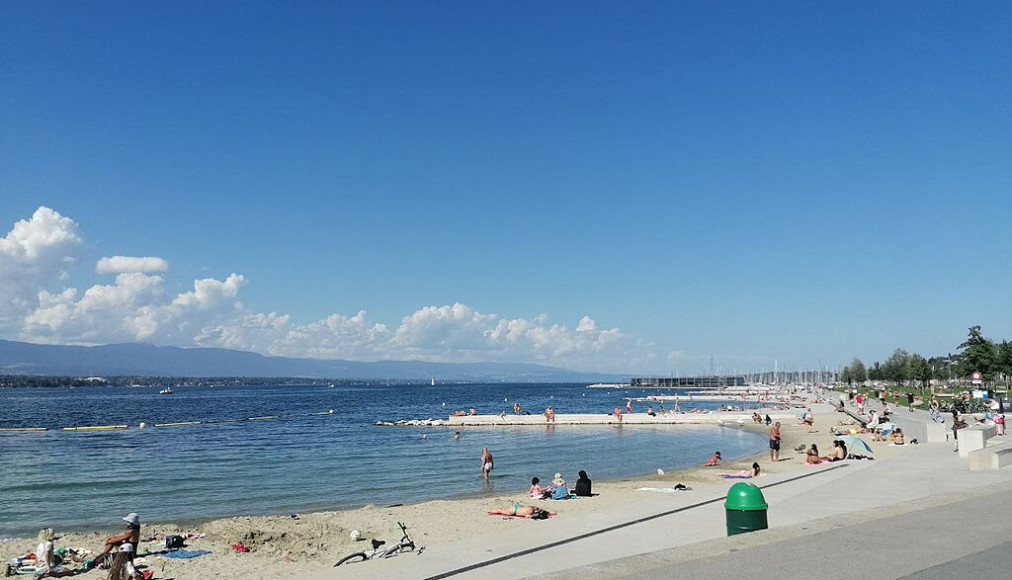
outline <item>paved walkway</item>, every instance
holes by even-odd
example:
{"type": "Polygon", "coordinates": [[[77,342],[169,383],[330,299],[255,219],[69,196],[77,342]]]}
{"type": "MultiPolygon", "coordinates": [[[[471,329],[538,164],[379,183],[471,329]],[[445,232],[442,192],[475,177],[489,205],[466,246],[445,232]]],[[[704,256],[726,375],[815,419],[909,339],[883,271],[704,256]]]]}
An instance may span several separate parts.
{"type": "Polygon", "coordinates": [[[1009,502],[998,500],[1012,489],[1012,469],[970,472],[966,458],[959,458],[947,444],[924,444],[901,447],[886,461],[855,461],[808,467],[759,480],[769,506],[770,530],[726,538],[723,502],[728,481],[635,502],[623,513],[588,513],[573,521],[511,522],[498,533],[436,546],[419,556],[409,555],[326,571],[317,578],[515,579],[532,577],[579,578],[645,577],[638,574],[682,575],[727,574],[785,578],[838,577],[899,578],[933,566],[942,574],[953,561],[997,546],[989,510],[997,505],[1004,511],[994,513],[1010,523],[1009,502]],[[879,574],[873,565],[890,563],[904,561],[879,574]],[[720,558],[735,551],[747,551],[748,558],[720,558]],[[863,551],[860,560],[845,557],[854,550],[863,551]],[[756,572],[751,557],[766,567],[756,572]],[[832,557],[850,564],[834,565],[832,557]],[[843,541],[850,536],[860,541],[843,541]]]}

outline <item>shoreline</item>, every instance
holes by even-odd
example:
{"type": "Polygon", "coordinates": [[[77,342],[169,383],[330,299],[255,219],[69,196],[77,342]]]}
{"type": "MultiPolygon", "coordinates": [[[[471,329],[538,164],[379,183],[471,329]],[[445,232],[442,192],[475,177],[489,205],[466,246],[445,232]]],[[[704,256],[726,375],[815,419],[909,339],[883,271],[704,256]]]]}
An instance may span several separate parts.
{"type": "MultiPolygon", "coordinates": [[[[195,579],[222,574],[270,580],[325,571],[341,556],[366,547],[349,539],[351,530],[359,530],[364,538],[398,539],[397,521],[404,521],[419,546],[435,546],[501,532],[504,528],[521,526],[523,522],[488,516],[484,512],[516,502],[549,507],[560,515],[555,524],[583,526],[587,520],[634,505],[641,509],[670,500],[670,494],[639,491],[639,487],[666,489],[679,482],[693,489],[728,486],[718,475],[747,469],[754,460],[763,466],[764,476],[802,468],[792,455],[791,447],[801,440],[818,435],[831,438],[824,418],[821,433],[806,434],[789,419],[782,419],[785,441],[780,464],[770,464],[766,449],[727,460],[718,467],[702,467],[709,453],[696,459],[698,464],[668,471],[661,475],[647,473],[594,482],[595,497],[569,501],[530,500],[523,489],[496,491],[488,495],[481,493],[382,507],[371,504],[356,508],[334,509],[288,515],[243,515],[214,519],[187,518],[152,524],[143,523],[142,536],[163,538],[165,534],[207,534],[188,543],[188,549],[211,550],[212,554],[192,560],[177,560],[154,556],[141,561],[156,572],[156,578],[195,579]],[[253,549],[248,553],[237,553],[228,546],[238,541],[253,549]]],[[[109,530],[115,530],[120,514],[109,513],[110,528],[92,528],[87,532],[66,532],[57,545],[83,547],[96,551],[109,530]]],[[[5,559],[34,549],[34,539],[9,540],[0,544],[5,559]]],[[[748,423],[724,420],[724,426],[765,434],[769,428],[755,423],[747,416],[748,423]]],[[[141,544],[154,552],[158,544],[141,544]]],[[[84,577],[99,577],[89,572],[84,577]]]]}
{"type": "MultiPolygon", "coordinates": [[[[347,507],[336,506],[313,510],[298,512],[299,516],[315,514],[339,514],[367,509],[393,509],[412,506],[419,506],[427,503],[463,500],[477,500],[490,498],[487,491],[468,491],[456,496],[450,496],[414,501],[409,500],[382,505],[377,505],[371,502],[347,507]]],[[[198,527],[216,522],[247,518],[289,518],[290,514],[275,512],[269,513],[250,513],[202,518],[198,517],[184,517],[167,520],[144,523],[144,527],[180,529],[198,527]]],[[[687,422],[629,422],[631,426],[638,427],[656,424],[685,425],[709,425],[760,433],[759,426],[750,420],[748,425],[729,421],[726,417],[722,423],[720,420],[687,422]]],[[[73,526],[62,528],[63,536],[85,536],[95,534],[115,533],[119,531],[118,519],[111,513],[109,525],[73,526]]],[[[606,479],[594,479],[594,485],[608,485],[612,483],[628,481],[635,478],[657,478],[656,473],[643,471],[606,479]]],[[[35,540],[26,536],[0,537],[0,547],[11,543],[35,540]]],[[[697,469],[700,465],[693,465],[665,470],[665,477],[697,469]]],[[[496,492],[493,496],[507,496],[526,495],[526,489],[506,489],[496,492]]],[[[762,456],[762,452],[727,458],[727,462],[744,461],[753,457],[762,456]]],[[[572,423],[565,426],[582,427],[607,426],[609,423],[572,423]]],[[[505,425],[467,424],[468,428],[505,425]]],[[[515,426],[523,423],[507,424],[507,426],[515,426]]],[[[543,422],[532,426],[546,426],[543,422]]],[[[700,459],[700,464],[706,460],[705,456],[700,459]]],[[[449,428],[455,425],[441,425],[449,428]]]]}

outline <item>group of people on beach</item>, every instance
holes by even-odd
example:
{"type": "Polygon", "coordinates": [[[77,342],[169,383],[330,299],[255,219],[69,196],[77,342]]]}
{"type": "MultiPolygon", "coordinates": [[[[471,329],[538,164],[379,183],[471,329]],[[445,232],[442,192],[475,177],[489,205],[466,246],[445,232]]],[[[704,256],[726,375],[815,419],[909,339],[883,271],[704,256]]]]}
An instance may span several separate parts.
{"type": "MultiPolygon", "coordinates": [[[[133,560],[140,542],[140,519],[137,513],[131,513],[121,519],[126,522],[126,531],[105,538],[101,552],[92,558],[84,560],[84,553],[79,552],[70,557],[66,551],[58,552],[55,548],[56,536],[51,528],[43,528],[38,535],[39,543],[35,552],[35,564],[31,572],[34,579],[66,577],[73,576],[96,567],[108,568],[107,580],[145,580],[151,576],[150,571],[146,574],[134,567],[133,560]],[[83,564],[83,569],[75,568],[70,565],[72,561],[83,564]]],[[[22,573],[8,567],[8,575],[22,573]]]]}
{"type": "Polygon", "coordinates": [[[833,440],[833,450],[827,455],[821,456],[816,444],[813,442],[806,452],[806,463],[810,465],[815,465],[828,462],[834,462],[843,460],[848,457],[848,450],[846,444],[841,440],[833,440]]]}
{"type": "MultiPolygon", "coordinates": [[[[578,471],[579,478],[571,492],[561,473],[555,473],[551,485],[543,487],[540,484],[540,478],[533,476],[528,494],[529,499],[544,500],[564,500],[576,497],[592,497],[592,482],[585,470],[578,471]]],[[[532,519],[546,519],[551,513],[541,507],[534,505],[524,505],[516,501],[513,505],[488,511],[489,515],[499,515],[507,517],[520,517],[532,519]]]]}
{"type": "Polygon", "coordinates": [[[567,483],[561,473],[556,473],[550,485],[545,487],[540,486],[540,478],[536,477],[532,478],[531,484],[528,495],[534,499],[554,499],[558,500],[569,499],[572,497],[590,497],[592,494],[592,482],[585,470],[579,470],[578,477],[574,488],[571,492],[567,483]]]}

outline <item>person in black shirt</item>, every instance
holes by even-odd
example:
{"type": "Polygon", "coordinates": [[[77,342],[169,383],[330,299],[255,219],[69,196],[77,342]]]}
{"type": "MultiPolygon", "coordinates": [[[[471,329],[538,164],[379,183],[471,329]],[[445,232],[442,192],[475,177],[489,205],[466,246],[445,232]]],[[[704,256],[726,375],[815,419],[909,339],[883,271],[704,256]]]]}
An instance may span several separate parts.
{"type": "Polygon", "coordinates": [[[592,483],[585,471],[582,470],[578,472],[579,478],[576,483],[575,488],[575,492],[577,496],[588,497],[592,495],[591,491],[592,483]]]}

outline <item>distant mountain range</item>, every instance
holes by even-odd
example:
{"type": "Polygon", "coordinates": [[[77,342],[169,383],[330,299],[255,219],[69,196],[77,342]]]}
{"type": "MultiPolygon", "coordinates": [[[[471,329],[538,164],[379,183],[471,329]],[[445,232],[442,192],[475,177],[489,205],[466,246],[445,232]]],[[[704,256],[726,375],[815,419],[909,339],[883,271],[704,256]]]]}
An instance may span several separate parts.
{"type": "Polygon", "coordinates": [[[132,343],[88,347],[76,346],[42,345],[0,340],[0,374],[66,376],[288,377],[376,380],[415,380],[521,382],[535,381],[554,382],[584,381],[607,382],[626,379],[618,375],[582,372],[536,364],[514,363],[436,363],[413,361],[383,361],[369,362],[271,357],[249,352],[212,348],[184,348],[132,343]]]}

